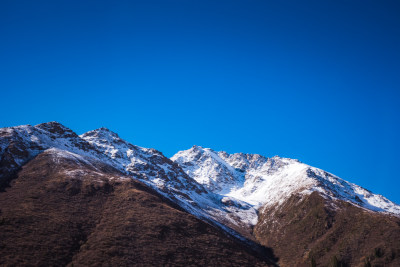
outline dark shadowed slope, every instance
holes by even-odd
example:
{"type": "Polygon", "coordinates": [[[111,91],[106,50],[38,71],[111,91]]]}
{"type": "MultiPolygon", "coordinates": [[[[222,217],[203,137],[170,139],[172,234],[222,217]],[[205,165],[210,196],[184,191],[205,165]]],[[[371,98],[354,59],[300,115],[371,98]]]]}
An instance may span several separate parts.
{"type": "Polygon", "coordinates": [[[280,259],[280,266],[310,266],[313,261],[318,266],[334,266],[335,261],[340,266],[400,266],[400,218],[393,216],[367,210],[340,200],[334,201],[323,198],[319,193],[315,192],[305,197],[300,195],[293,195],[281,206],[264,209],[261,213],[254,232],[257,239],[264,245],[273,247],[275,252],[280,259]]]}
{"type": "Polygon", "coordinates": [[[159,266],[167,265],[182,266],[194,265],[213,266],[268,266],[268,260],[261,257],[241,243],[224,232],[200,220],[184,211],[145,185],[123,175],[118,171],[103,163],[59,149],[49,149],[42,153],[25,165],[0,196],[0,265],[5,266],[22,265],[47,266],[51,265],[96,266],[154,265],[159,266]]]}

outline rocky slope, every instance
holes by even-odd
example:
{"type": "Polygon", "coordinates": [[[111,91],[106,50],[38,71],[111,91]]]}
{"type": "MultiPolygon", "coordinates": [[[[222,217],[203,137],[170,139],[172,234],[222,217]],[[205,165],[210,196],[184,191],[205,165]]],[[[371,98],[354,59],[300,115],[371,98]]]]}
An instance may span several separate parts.
{"type": "MultiPolygon", "coordinates": [[[[221,234],[221,239],[206,239],[217,244],[212,250],[210,263],[192,255],[196,250],[186,250],[173,242],[170,246],[182,252],[178,259],[173,252],[160,252],[163,264],[182,264],[194,257],[201,265],[222,262],[221,257],[230,253],[241,255],[244,260],[235,259],[232,264],[271,264],[278,256],[280,266],[299,266],[340,264],[354,266],[375,265],[396,266],[399,260],[400,207],[387,199],[324,171],[292,159],[276,157],[268,158],[255,154],[216,152],[211,149],[195,146],[168,159],[159,151],[136,146],[122,139],[115,133],[104,127],[79,135],[56,121],[32,126],[28,125],[0,129],[0,191],[1,206],[5,233],[4,240],[19,239],[15,246],[3,242],[6,259],[4,263],[24,260],[10,257],[12,249],[24,251],[28,247],[38,247],[31,235],[48,220],[52,222],[53,228],[40,231],[42,243],[47,244],[44,232],[56,233],[58,219],[64,228],[66,222],[68,231],[61,231],[66,237],[64,245],[56,245],[68,257],[58,262],[88,265],[95,264],[110,244],[118,244],[109,257],[116,259],[103,264],[118,264],[138,260],[126,251],[133,251],[144,259],[144,265],[153,265],[150,255],[154,252],[143,247],[159,244],[152,234],[148,236],[129,232],[139,224],[151,232],[166,228],[159,238],[165,242],[165,233],[172,241],[174,234],[182,240],[181,231],[189,231],[193,236],[206,234],[200,230],[210,227],[221,234]],[[53,194],[56,205],[46,207],[44,200],[47,194],[53,194]],[[196,223],[187,221],[182,225],[173,218],[190,215],[196,223]],[[86,221],[76,219],[73,211],[91,214],[86,221]],[[44,216],[46,208],[55,212],[57,220],[44,216]],[[191,232],[186,226],[197,225],[197,221],[205,224],[191,232]],[[157,203],[167,203],[168,209],[157,204],[148,206],[151,198],[157,203]],[[145,243],[127,241],[124,235],[137,240],[143,237],[145,243]],[[239,247],[243,254],[229,250],[225,246],[239,247]],[[139,210],[144,219],[132,214],[129,209],[139,210]],[[151,210],[155,207],[155,217],[146,214],[145,209],[151,210]],[[130,217],[118,226],[119,218],[124,218],[125,214],[130,217]],[[27,226],[27,231],[17,232],[17,228],[27,226]],[[172,215],[164,218],[165,210],[171,211],[172,215]],[[215,253],[218,246],[227,253],[215,253]],[[20,211],[22,217],[12,217],[20,211]],[[78,205],[84,205],[85,210],[79,209],[78,205]],[[232,241],[222,240],[222,235],[232,241]],[[67,207],[71,208],[71,213],[66,212],[67,207]],[[165,227],[165,222],[174,222],[165,227]],[[124,242],[129,249],[123,248],[124,242]],[[262,253],[266,258],[258,257],[262,253]]],[[[189,238],[185,246],[190,248],[193,240],[189,238]]]]}
{"type": "Polygon", "coordinates": [[[54,148],[50,148],[40,153],[21,168],[5,190],[0,195],[0,266],[130,266],[134,265],[147,266],[219,266],[223,265],[238,266],[272,266],[271,261],[264,255],[259,254],[237,239],[223,231],[193,216],[146,185],[140,182],[133,176],[128,176],[113,167],[93,158],[54,148]]]}
{"type": "Polygon", "coordinates": [[[238,199],[230,198],[208,189],[183,171],[180,165],[163,156],[160,152],[154,149],[143,148],[129,143],[122,139],[115,133],[105,128],[101,128],[82,134],[80,137],[98,150],[112,159],[129,175],[135,175],[140,180],[161,193],[166,197],[178,203],[188,211],[198,217],[217,224],[221,227],[229,226],[225,230],[240,237],[253,238],[249,233],[251,226],[255,224],[256,211],[253,206],[238,199]],[[241,235],[235,234],[237,230],[241,235]]]}
{"type": "MultiPolygon", "coordinates": [[[[229,227],[225,227],[225,219],[214,219],[235,217],[244,210],[249,210],[253,213],[257,212],[250,205],[236,201],[222,202],[222,196],[209,191],[185,173],[180,166],[164,156],[157,150],[144,148],[133,145],[123,140],[115,133],[105,128],[94,130],[79,136],[71,130],[57,122],[50,122],[34,126],[26,125],[0,129],[0,190],[4,189],[15,176],[19,168],[37,155],[50,148],[56,148],[101,161],[130,176],[134,176],[139,180],[151,187],[167,198],[177,203],[186,210],[200,218],[215,224],[240,238],[244,238],[229,227]]],[[[232,228],[238,230],[244,229],[250,222],[243,220],[233,220],[234,224],[232,228]]]]}
{"type": "Polygon", "coordinates": [[[367,264],[383,264],[395,266],[399,260],[400,220],[400,206],[383,197],[322,170],[302,163],[296,160],[278,157],[266,158],[260,155],[252,154],[217,152],[211,149],[195,146],[188,150],[179,152],[171,158],[183,168],[187,174],[211,191],[231,199],[237,199],[252,206],[259,212],[246,214],[255,225],[250,225],[254,238],[262,244],[273,248],[282,266],[308,266],[312,263],[327,267],[335,261],[339,264],[355,266],[367,264]],[[379,257],[374,255],[374,250],[379,251],[379,257]]]}
{"type": "Polygon", "coordinates": [[[0,189],[5,187],[18,169],[30,160],[45,150],[51,148],[56,148],[72,152],[79,155],[84,155],[98,160],[107,161],[109,165],[117,166],[104,155],[98,151],[87,142],[80,138],[76,133],[64,126],[56,122],[50,122],[41,124],[35,126],[27,125],[0,129],[0,189]]]}
{"type": "Polygon", "coordinates": [[[372,212],[342,200],[332,201],[323,197],[319,192],[314,192],[308,195],[293,195],[279,207],[269,207],[260,211],[259,219],[254,229],[254,234],[259,242],[264,245],[273,248],[276,255],[279,259],[280,266],[319,266],[400,266],[400,218],[377,212],[372,212]]]}

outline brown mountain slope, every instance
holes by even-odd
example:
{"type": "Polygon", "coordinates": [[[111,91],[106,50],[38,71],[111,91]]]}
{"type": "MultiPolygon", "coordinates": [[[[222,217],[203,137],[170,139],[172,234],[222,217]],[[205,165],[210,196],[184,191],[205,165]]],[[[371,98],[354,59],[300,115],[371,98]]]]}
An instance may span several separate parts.
{"type": "Polygon", "coordinates": [[[266,210],[262,213],[254,231],[256,238],[264,245],[272,247],[280,259],[279,264],[283,266],[318,266],[400,266],[400,218],[361,209],[346,202],[332,202],[325,199],[315,192],[303,199],[298,196],[293,196],[281,207],[266,210]]]}
{"type": "Polygon", "coordinates": [[[0,193],[0,266],[130,266],[134,265],[147,266],[272,266],[271,261],[258,255],[252,250],[231,236],[183,211],[151,189],[139,182],[123,177],[120,173],[106,165],[79,157],[67,152],[51,149],[42,153],[25,165],[5,191],[0,193]]]}

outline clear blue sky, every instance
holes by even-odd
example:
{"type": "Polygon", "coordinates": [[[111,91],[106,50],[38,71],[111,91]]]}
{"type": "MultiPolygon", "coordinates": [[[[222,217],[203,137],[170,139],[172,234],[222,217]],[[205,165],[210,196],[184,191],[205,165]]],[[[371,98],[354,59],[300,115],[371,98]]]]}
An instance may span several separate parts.
{"type": "Polygon", "coordinates": [[[0,127],[39,123],[56,120],[80,133],[103,126],[119,133],[121,137],[137,145],[156,148],[168,156],[195,144],[229,152],[258,153],[267,156],[277,155],[294,158],[326,170],[400,203],[399,155],[400,145],[400,1],[232,1],[207,0],[157,1],[146,0],[140,1],[35,1],[1,0],[0,5],[0,72],[1,107],[0,127]]]}

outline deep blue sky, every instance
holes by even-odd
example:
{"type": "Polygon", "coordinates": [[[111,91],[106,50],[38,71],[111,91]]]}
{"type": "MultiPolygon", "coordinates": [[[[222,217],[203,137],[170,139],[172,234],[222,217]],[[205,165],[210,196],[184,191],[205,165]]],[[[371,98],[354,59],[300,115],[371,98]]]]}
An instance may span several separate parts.
{"type": "Polygon", "coordinates": [[[277,155],[294,158],[326,170],[400,203],[399,155],[400,145],[400,1],[222,1],[216,0],[148,1],[33,1],[1,0],[0,5],[0,73],[1,107],[0,127],[39,123],[56,120],[80,133],[103,126],[119,133],[121,137],[137,145],[156,148],[168,156],[195,144],[229,152],[258,153],[267,156],[277,155]]]}

